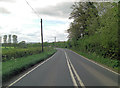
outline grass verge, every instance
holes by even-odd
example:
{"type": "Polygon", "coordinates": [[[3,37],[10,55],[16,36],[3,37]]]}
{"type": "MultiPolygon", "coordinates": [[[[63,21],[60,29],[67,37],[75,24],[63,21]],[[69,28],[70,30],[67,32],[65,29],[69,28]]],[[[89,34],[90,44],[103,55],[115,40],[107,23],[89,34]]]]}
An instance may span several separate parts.
{"type": "Polygon", "coordinates": [[[70,49],[73,51],[79,54],[80,55],[81,55],[96,62],[114,71],[118,73],[120,73],[119,68],[120,70],[120,67],[119,62],[120,64],[119,60],[107,58],[105,58],[96,54],[97,53],[87,53],[75,50],[76,49],[70,49]]]}
{"type": "Polygon", "coordinates": [[[2,78],[3,80],[2,81],[4,82],[11,78],[13,76],[19,73],[32,66],[44,60],[53,55],[56,51],[55,49],[50,49],[42,53],[29,56],[20,58],[12,59],[8,61],[2,63],[2,78]]]}

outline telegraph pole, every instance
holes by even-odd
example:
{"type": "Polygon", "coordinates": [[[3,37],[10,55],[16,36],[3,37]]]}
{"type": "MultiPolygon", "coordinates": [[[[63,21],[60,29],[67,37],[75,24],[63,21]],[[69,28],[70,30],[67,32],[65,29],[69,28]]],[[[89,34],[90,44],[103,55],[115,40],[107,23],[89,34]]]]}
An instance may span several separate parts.
{"type": "Polygon", "coordinates": [[[43,31],[42,22],[42,18],[41,20],[41,36],[42,48],[42,53],[43,51],[43,31]]]}

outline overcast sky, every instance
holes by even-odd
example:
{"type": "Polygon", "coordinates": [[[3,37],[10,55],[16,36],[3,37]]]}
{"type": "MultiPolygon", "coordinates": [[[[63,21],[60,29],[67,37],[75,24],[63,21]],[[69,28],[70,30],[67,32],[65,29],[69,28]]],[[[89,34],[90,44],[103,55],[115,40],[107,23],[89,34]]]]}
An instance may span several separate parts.
{"type": "MultiPolygon", "coordinates": [[[[14,35],[14,34],[18,36],[18,41],[35,42],[40,42],[40,20],[42,17],[43,21],[43,26],[44,42],[49,41],[49,42],[53,42],[55,36],[57,39],[57,41],[65,41],[69,38],[67,38],[68,34],[66,31],[69,27],[70,21],[72,21],[68,19],[71,12],[72,11],[71,6],[76,2],[80,1],[80,0],[31,0],[27,0],[29,3],[39,15],[39,17],[36,15],[26,2],[25,0],[0,0],[0,36],[12,34],[10,35],[14,35]]],[[[81,0],[82,1],[86,1],[85,0],[81,0]]],[[[89,0],[87,0],[87,1],[91,1],[89,0]]],[[[105,0],[101,0],[103,1],[105,0]]]]}
{"type": "Polygon", "coordinates": [[[66,33],[67,28],[68,29],[70,21],[68,18],[71,11],[71,7],[74,3],[75,2],[79,0],[76,0],[39,0],[27,0],[29,3],[39,15],[39,17],[36,15],[26,2],[25,0],[0,0],[0,36],[2,36],[6,34],[9,35],[9,34],[14,35],[14,34],[18,36],[18,40],[19,42],[25,40],[23,41],[30,42],[40,42],[40,21],[41,17],[43,20],[43,24],[44,42],[48,41],[51,42],[55,41],[54,40],[54,37],[58,38],[57,39],[57,41],[66,41],[67,39],[68,33],[66,33]]]}

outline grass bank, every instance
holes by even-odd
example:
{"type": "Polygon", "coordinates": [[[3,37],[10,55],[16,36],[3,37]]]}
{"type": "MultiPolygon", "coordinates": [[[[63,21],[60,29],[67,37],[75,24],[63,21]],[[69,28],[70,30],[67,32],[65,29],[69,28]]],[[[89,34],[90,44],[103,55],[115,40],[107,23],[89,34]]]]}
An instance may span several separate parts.
{"type": "Polygon", "coordinates": [[[4,82],[11,78],[13,76],[19,73],[32,66],[44,60],[53,55],[56,51],[55,49],[51,48],[52,49],[48,49],[46,50],[42,53],[29,56],[25,57],[18,58],[9,60],[5,62],[2,63],[2,78],[3,80],[2,81],[4,82]]]}
{"type": "Polygon", "coordinates": [[[105,58],[96,54],[97,53],[92,53],[82,52],[74,49],[70,49],[73,51],[79,54],[80,55],[84,56],[85,57],[98,63],[114,71],[118,73],[120,73],[119,68],[120,70],[120,67],[119,62],[120,64],[119,60],[107,58],[105,58]]]}

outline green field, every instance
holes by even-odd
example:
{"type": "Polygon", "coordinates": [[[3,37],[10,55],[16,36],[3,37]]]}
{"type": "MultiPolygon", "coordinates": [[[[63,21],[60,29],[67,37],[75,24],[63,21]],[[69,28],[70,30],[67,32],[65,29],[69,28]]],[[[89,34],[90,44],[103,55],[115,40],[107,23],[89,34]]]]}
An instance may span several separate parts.
{"type": "Polygon", "coordinates": [[[37,63],[38,63],[44,60],[45,59],[46,59],[52,55],[56,52],[56,50],[52,48],[47,48],[44,50],[45,51],[39,54],[36,54],[24,57],[13,59],[7,61],[2,63],[2,76],[3,82],[9,79],[13,76],[30,67],[37,63]]]}
{"type": "Polygon", "coordinates": [[[15,47],[2,47],[2,49],[6,49],[4,48],[10,49],[15,47]]]}
{"type": "Polygon", "coordinates": [[[25,48],[21,48],[17,47],[19,48],[3,48],[2,51],[2,61],[6,61],[12,59],[20,58],[21,57],[32,55],[41,53],[41,47],[31,47],[25,48]]]}

